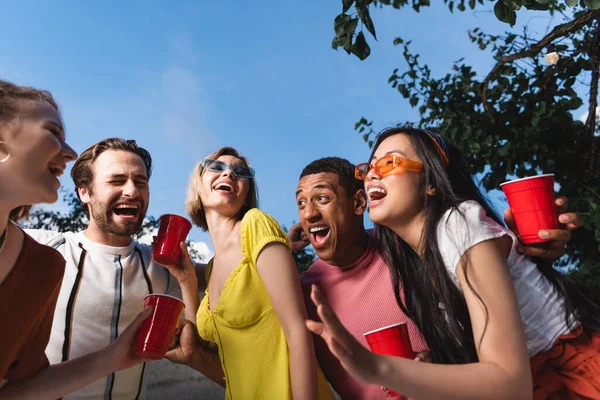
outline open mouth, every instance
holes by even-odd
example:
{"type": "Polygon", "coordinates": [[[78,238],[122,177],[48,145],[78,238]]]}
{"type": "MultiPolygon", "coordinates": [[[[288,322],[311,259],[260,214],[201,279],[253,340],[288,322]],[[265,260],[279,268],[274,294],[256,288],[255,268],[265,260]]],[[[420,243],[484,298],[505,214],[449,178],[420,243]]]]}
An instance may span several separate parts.
{"type": "Polygon", "coordinates": [[[50,163],[48,166],[48,169],[52,175],[53,175],[57,178],[61,176],[64,172],[64,167],[60,165],[54,163],[50,163]]]}
{"type": "Polygon", "coordinates": [[[313,246],[318,248],[323,246],[327,240],[329,236],[330,228],[326,226],[317,226],[319,227],[314,227],[309,230],[312,240],[313,246]]]}
{"type": "Polygon", "coordinates": [[[234,193],[233,187],[229,183],[223,182],[221,182],[214,186],[212,190],[217,191],[229,193],[234,193]]]}
{"type": "Polygon", "coordinates": [[[128,218],[132,218],[137,216],[139,211],[139,205],[135,204],[119,204],[113,208],[113,212],[117,215],[121,217],[128,218]]]}
{"type": "Polygon", "coordinates": [[[372,187],[367,190],[367,192],[369,199],[369,203],[370,207],[372,207],[377,204],[387,196],[387,192],[383,189],[379,187],[372,187]]]}

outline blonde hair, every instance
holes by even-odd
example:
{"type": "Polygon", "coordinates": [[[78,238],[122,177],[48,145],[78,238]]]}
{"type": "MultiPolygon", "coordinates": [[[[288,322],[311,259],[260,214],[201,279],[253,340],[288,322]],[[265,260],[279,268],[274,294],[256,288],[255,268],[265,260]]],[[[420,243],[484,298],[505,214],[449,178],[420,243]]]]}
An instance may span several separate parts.
{"type": "MultiPolygon", "coordinates": [[[[196,164],[190,177],[185,205],[188,214],[196,226],[200,227],[203,231],[207,231],[208,227],[200,195],[201,179],[205,171],[202,165],[202,160],[196,164]]],[[[249,189],[243,206],[238,215],[239,220],[243,217],[248,210],[258,207],[258,194],[255,179],[249,179],[249,189]]],[[[235,149],[231,147],[223,147],[205,158],[217,159],[222,156],[231,156],[237,158],[243,162],[246,166],[250,167],[250,162],[235,149]]]]}

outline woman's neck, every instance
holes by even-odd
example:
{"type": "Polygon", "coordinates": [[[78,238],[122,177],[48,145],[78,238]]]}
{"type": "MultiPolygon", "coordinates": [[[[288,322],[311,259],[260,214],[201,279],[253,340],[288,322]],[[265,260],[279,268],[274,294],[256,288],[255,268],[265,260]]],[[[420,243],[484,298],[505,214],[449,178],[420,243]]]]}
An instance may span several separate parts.
{"type": "Polygon", "coordinates": [[[233,216],[227,216],[206,210],[205,213],[208,229],[214,248],[214,253],[217,254],[225,251],[229,245],[231,236],[236,232],[238,225],[241,221],[237,217],[237,215],[233,216]]]}
{"type": "Polygon", "coordinates": [[[397,223],[389,227],[410,246],[418,255],[422,256],[424,250],[422,238],[425,227],[425,214],[421,211],[409,219],[397,223]]]}

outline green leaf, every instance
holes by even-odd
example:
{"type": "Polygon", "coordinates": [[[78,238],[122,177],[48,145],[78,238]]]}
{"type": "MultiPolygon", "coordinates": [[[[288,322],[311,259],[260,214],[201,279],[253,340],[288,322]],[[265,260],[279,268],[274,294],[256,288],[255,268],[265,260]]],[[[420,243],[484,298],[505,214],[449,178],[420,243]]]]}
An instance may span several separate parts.
{"type": "Polygon", "coordinates": [[[584,0],[584,2],[589,9],[593,10],[600,9],[600,0],[584,0]]]}
{"type": "Polygon", "coordinates": [[[567,5],[570,7],[574,7],[578,5],[579,1],[580,0],[566,0],[567,5]]]}
{"type": "Polygon", "coordinates": [[[357,36],[355,42],[351,48],[351,53],[357,56],[361,60],[365,60],[370,54],[370,48],[366,41],[364,34],[361,31],[357,36]]]}
{"type": "Polygon", "coordinates": [[[462,2],[458,4],[457,9],[462,12],[464,12],[466,8],[464,4],[464,2],[462,2]]]}
{"type": "Polygon", "coordinates": [[[475,0],[469,0],[469,7],[472,9],[474,9],[476,5],[476,4],[475,0]]]}
{"type": "Polygon", "coordinates": [[[362,136],[364,141],[367,142],[369,137],[369,134],[365,134],[362,136]]]}
{"type": "Polygon", "coordinates": [[[354,2],[354,0],[342,0],[343,8],[343,13],[346,13],[352,6],[354,2]]]}
{"type": "Polygon", "coordinates": [[[494,7],[494,12],[496,17],[501,21],[510,24],[511,28],[516,22],[516,12],[505,5],[502,0],[498,0],[494,7]]]}
{"type": "Polygon", "coordinates": [[[368,5],[360,6],[359,8],[358,3],[356,7],[356,8],[358,16],[363,23],[367,29],[373,36],[376,40],[377,39],[374,25],[372,19],[371,19],[369,10],[368,5]]]}
{"type": "Polygon", "coordinates": [[[413,108],[414,107],[418,104],[419,99],[416,97],[412,97],[410,100],[410,104],[413,108]]]}

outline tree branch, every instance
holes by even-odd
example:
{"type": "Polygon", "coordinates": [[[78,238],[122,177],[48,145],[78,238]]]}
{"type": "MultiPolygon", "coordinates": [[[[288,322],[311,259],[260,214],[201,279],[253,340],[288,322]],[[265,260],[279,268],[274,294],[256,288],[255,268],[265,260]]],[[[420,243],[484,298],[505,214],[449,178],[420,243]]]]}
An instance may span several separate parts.
{"type": "Polygon", "coordinates": [[[522,58],[533,57],[541,51],[545,47],[558,38],[563,37],[581,28],[600,16],[600,9],[586,13],[581,17],[567,23],[556,26],[552,31],[542,38],[539,42],[535,43],[527,48],[516,53],[509,55],[500,58],[497,63],[487,76],[483,83],[481,95],[485,110],[490,114],[493,113],[487,100],[489,84],[492,78],[503,65],[522,58]]]}
{"type": "Polygon", "coordinates": [[[600,78],[600,22],[596,27],[591,55],[592,65],[590,88],[590,95],[588,111],[588,116],[585,123],[585,130],[591,141],[591,146],[589,170],[592,172],[594,167],[596,150],[596,141],[594,139],[597,117],[596,107],[597,109],[598,86],[598,82],[600,78]]]}

